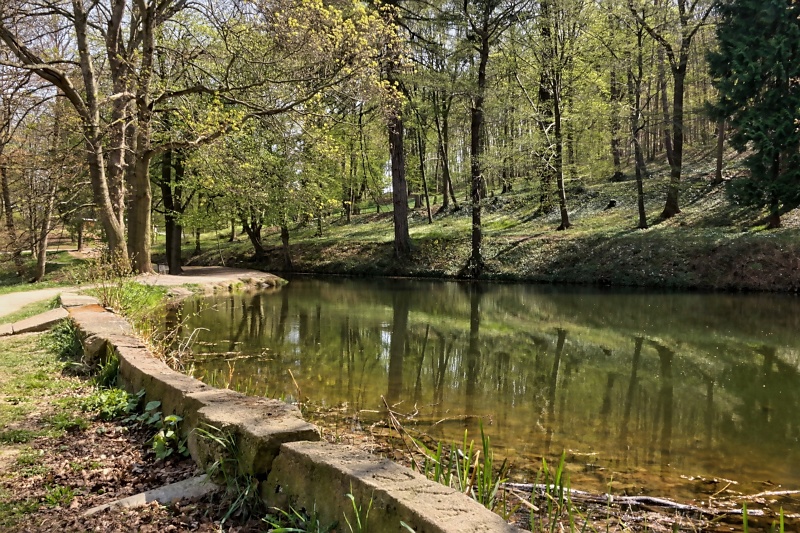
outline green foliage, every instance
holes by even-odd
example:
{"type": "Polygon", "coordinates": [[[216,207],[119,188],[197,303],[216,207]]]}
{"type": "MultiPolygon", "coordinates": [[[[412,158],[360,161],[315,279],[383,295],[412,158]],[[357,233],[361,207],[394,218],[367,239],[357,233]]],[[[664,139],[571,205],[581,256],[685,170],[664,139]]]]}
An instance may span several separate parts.
{"type": "Polygon", "coordinates": [[[53,429],[60,431],[74,432],[86,430],[89,425],[88,421],[80,417],[76,417],[66,412],[59,412],[50,417],[49,424],[53,429]]]}
{"type": "Polygon", "coordinates": [[[735,181],[729,189],[734,198],[744,204],[761,207],[768,206],[775,215],[781,207],[795,207],[800,200],[800,130],[797,123],[800,116],[800,4],[783,0],[727,0],[720,3],[720,20],[717,26],[718,51],[709,54],[709,64],[714,84],[720,93],[720,101],[711,109],[718,117],[728,119],[735,130],[730,139],[731,144],[740,151],[753,150],[746,160],[750,173],[749,178],[735,181]]]}
{"type": "Polygon", "coordinates": [[[222,482],[226,488],[226,494],[228,501],[228,508],[221,521],[222,525],[233,515],[249,516],[262,514],[264,503],[258,492],[258,479],[250,473],[242,471],[240,464],[242,454],[235,436],[228,430],[206,425],[195,430],[200,437],[204,439],[211,449],[215,449],[212,453],[218,459],[207,468],[208,477],[222,482]]]}
{"type": "Polygon", "coordinates": [[[189,453],[186,444],[186,438],[181,438],[180,431],[180,424],[184,419],[176,415],[169,415],[164,417],[161,426],[156,434],[152,439],[152,448],[155,452],[158,459],[165,459],[175,452],[185,456],[189,453]]]}
{"type": "Polygon", "coordinates": [[[345,495],[349,499],[351,503],[353,511],[353,521],[352,523],[345,513],[344,517],[346,522],[351,533],[366,533],[369,531],[368,524],[369,515],[373,505],[373,497],[370,497],[366,508],[365,510],[363,505],[357,502],[355,497],[352,493],[352,484],[351,486],[351,492],[345,495]]]}
{"type": "Polygon", "coordinates": [[[319,520],[315,508],[309,513],[292,508],[288,511],[276,508],[272,508],[270,514],[263,518],[263,521],[268,524],[272,533],[327,533],[335,530],[338,523],[336,522],[325,528],[319,520]]]}
{"type": "Polygon", "coordinates": [[[77,328],[71,320],[65,319],[58,323],[48,332],[42,335],[39,340],[40,346],[54,354],[64,361],[72,362],[76,362],[80,360],[83,354],[83,349],[78,336],[77,328]]]}
{"type": "Polygon", "coordinates": [[[29,442],[38,436],[37,432],[21,429],[8,429],[6,430],[0,431],[0,443],[5,444],[23,444],[29,442]]]}
{"type": "MultiPolygon", "coordinates": [[[[149,442],[158,459],[165,459],[175,452],[185,456],[189,454],[186,445],[186,438],[181,436],[180,427],[183,418],[177,415],[164,416],[160,409],[161,401],[149,401],[141,413],[131,415],[124,421],[143,427],[148,427],[156,431],[149,442]]],[[[144,394],[137,395],[136,405],[144,394]]],[[[128,410],[134,401],[129,399],[128,410]]]]}
{"type": "MultiPolygon", "coordinates": [[[[575,517],[578,513],[572,502],[569,484],[569,480],[564,471],[566,453],[562,452],[561,458],[555,470],[548,466],[547,462],[543,457],[541,470],[537,473],[536,486],[541,487],[541,491],[534,491],[531,502],[535,507],[538,502],[543,512],[535,517],[532,511],[530,522],[532,532],[551,533],[558,531],[563,531],[562,521],[566,521],[570,532],[576,531],[575,517]]],[[[583,531],[588,527],[588,520],[584,520],[583,531]]]]}
{"type": "Polygon", "coordinates": [[[101,362],[99,369],[93,379],[95,385],[101,388],[109,388],[115,386],[119,375],[119,357],[114,351],[109,348],[105,361],[101,362]]]}
{"type": "Polygon", "coordinates": [[[97,389],[89,396],[81,400],[80,407],[83,411],[90,412],[96,412],[99,419],[106,421],[118,419],[130,414],[135,411],[139,403],[141,396],[132,395],[121,389],[115,388],[109,388],[105,389],[97,389]]]}
{"type": "Polygon", "coordinates": [[[485,433],[481,423],[481,449],[476,451],[474,440],[467,442],[468,436],[466,429],[460,450],[454,443],[450,448],[448,453],[443,452],[443,443],[439,443],[435,452],[427,448],[422,442],[416,441],[425,456],[420,470],[427,478],[469,495],[490,510],[495,510],[501,502],[498,499],[498,492],[501,484],[507,480],[508,468],[506,460],[496,469],[489,437],[485,433]]]}
{"type": "Polygon", "coordinates": [[[74,492],[72,488],[56,484],[46,488],[46,493],[44,497],[44,502],[48,505],[54,507],[58,506],[63,507],[69,505],[75,497],[74,492]]]}

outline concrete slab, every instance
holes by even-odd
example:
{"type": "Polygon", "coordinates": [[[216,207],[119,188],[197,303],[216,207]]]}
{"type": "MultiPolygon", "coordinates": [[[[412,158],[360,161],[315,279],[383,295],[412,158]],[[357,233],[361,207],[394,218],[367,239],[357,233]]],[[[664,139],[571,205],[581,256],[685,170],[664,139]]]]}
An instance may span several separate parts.
{"type": "Polygon", "coordinates": [[[90,516],[110,508],[131,508],[140,507],[154,501],[163,504],[173,503],[185,499],[197,499],[220,488],[208,479],[206,475],[201,475],[122,499],[106,504],[94,507],[84,512],[82,516],[90,516]]]}
{"type": "Polygon", "coordinates": [[[387,459],[379,459],[352,446],[334,445],[323,442],[294,442],[282,445],[280,453],[273,463],[271,472],[261,488],[263,497],[268,504],[279,508],[316,509],[323,524],[342,522],[345,516],[353,520],[352,502],[345,495],[353,494],[357,504],[366,508],[372,500],[372,510],[369,515],[368,528],[373,531],[407,533],[401,522],[408,524],[416,533],[450,533],[517,532],[521,531],[464,494],[429,480],[423,476],[387,459]]]}
{"type": "Polygon", "coordinates": [[[60,296],[60,300],[62,307],[68,308],[73,307],[78,307],[88,305],[99,305],[99,301],[93,296],[71,293],[62,293],[60,296]]]}
{"type": "Polygon", "coordinates": [[[12,324],[3,324],[1,325],[0,326],[0,337],[8,336],[13,335],[14,332],[12,324]]]}
{"type": "Polygon", "coordinates": [[[68,312],[62,308],[57,308],[13,324],[13,330],[14,334],[45,331],[69,316],[68,312]]]}

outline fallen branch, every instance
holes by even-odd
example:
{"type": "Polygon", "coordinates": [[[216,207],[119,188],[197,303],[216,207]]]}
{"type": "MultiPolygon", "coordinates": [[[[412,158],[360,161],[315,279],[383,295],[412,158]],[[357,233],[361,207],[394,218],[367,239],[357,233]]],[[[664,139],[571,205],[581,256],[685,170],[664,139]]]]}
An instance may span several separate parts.
{"type": "MultiPolygon", "coordinates": [[[[687,513],[694,513],[713,517],[742,515],[742,509],[704,508],[692,505],[678,503],[668,499],[649,496],[619,496],[608,494],[596,494],[569,488],[568,492],[573,499],[580,502],[604,505],[612,505],[638,507],[651,507],[664,508],[687,513]]],[[[536,491],[544,494],[556,487],[541,484],[521,483],[509,483],[501,484],[501,487],[528,492],[536,491]]],[[[765,516],[764,510],[748,509],[748,516],[765,516]]]]}

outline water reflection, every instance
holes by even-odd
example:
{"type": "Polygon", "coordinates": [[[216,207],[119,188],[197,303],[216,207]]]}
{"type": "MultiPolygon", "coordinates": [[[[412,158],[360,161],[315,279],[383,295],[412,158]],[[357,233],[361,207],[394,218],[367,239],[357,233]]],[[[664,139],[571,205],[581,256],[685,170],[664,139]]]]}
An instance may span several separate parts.
{"type": "Polygon", "coordinates": [[[168,328],[182,327],[183,337],[201,327],[194,349],[196,374],[211,382],[275,396],[295,397],[299,389],[317,403],[342,407],[368,421],[383,409],[381,395],[397,410],[414,414],[418,429],[438,439],[460,440],[466,426],[474,436],[481,420],[495,445],[514,461],[517,472],[537,469],[541,456],[552,458],[567,449],[573,482],[603,490],[612,476],[618,490],[700,498],[722,488],[714,479],[736,480],[740,492],[762,491],[765,483],[799,489],[800,385],[797,331],[800,302],[787,297],[674,294],[612,293],[571,289],[564,291],[519,285],[486,285],[406,281],[296,280],[280,291],[188,301],[178,315],[168,316],[168,328]]]}

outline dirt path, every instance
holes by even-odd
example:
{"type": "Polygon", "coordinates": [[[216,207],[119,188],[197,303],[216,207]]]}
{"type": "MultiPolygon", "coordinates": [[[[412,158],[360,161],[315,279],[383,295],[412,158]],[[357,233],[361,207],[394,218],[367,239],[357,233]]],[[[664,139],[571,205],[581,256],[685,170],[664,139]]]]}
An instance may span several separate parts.
{"type": "Polygon", "coordinates": [[[141,275],[136,278],[140,283],[162,286],[176,286],[192,284],[201,285],[207,287],[212,287],[216,285],[223,285],[247,279],[271,285],[278,283],[281,279],[263,271],[215,266],[206,267],[202,266],[187,266],[183,268],[184,274],[176,276],[165,274],[157,274],[141,275]]]}
{"type": "Polygon", "coordinates": [[[0,295],[0,316],[4,316],[17,311],[23,307],[36,302],[50,299],[66,291],[74,290],[74,287],[61,287],[57,288],[45,289],[38,290],[12,293],[0,295]]]}
{"type": "MultiPolygon", "coordinates": [[[[255,270],[219,267],[184,267],[184,274],[177,276],[162,274],[155,274],[138,276],[136,280],[145,284],[172,287],[193,284],[209,287],[225,285],[243,280],[251,280],[269,285],[274,285],[280,281],[277,277],[271,274],[255,270]]],[[[10,314],[29,304],[52,298],[64,292],[74,291],[76,287],[61,287],[55,288],[11,293],[0,295],[0,317],[10,314]]]]}

